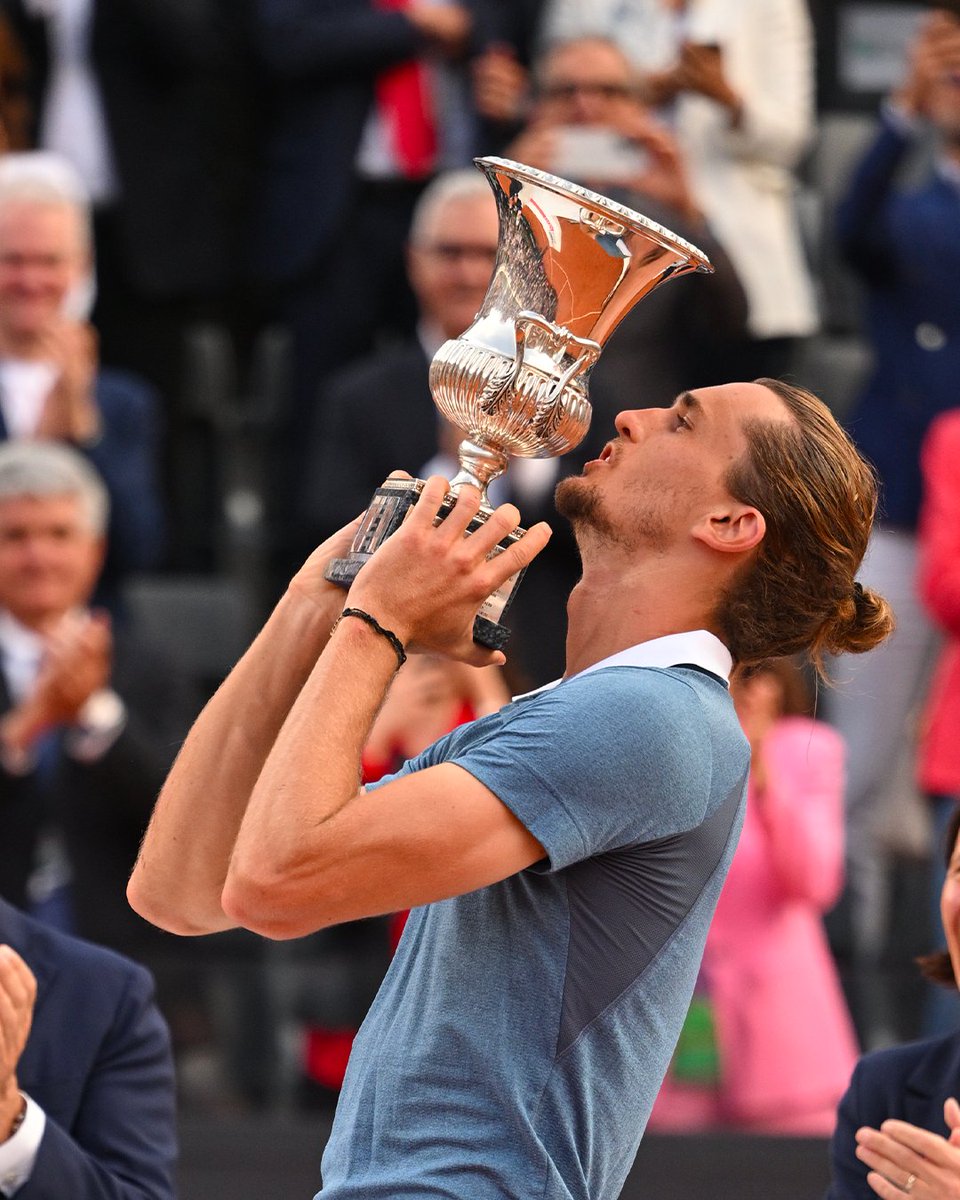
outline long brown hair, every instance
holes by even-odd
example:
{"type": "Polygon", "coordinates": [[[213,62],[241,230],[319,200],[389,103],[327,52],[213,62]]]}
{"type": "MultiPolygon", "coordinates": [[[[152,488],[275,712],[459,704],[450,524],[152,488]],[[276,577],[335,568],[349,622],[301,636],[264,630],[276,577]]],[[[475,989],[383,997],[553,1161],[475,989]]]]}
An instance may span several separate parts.
{"type": "Polygon", "coordinates": [[[867,652],[893,631],[893,615],[884,598],[854,582],[865,552],[877,505],[876,477],[822,401],[805,389],[764,377],[755,381],[776,393],[794,418],[793,422],[749,422],[745,427],[749,451],[728,470],[726,484],[732,496],[762,512],[767,530],[754,558],[741,570],[722,597],[715,615],[736,662],[743,665],[805,651],[820,672],[825,653],[867,652]]]}

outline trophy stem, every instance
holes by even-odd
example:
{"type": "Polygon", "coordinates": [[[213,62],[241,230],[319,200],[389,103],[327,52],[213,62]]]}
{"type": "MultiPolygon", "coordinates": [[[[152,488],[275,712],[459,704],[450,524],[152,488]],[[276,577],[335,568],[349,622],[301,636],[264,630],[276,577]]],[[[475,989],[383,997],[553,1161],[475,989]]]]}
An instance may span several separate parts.
{"type": "Polygon", "coordinates": [[[480,489],[482,505],[489,506],[487,491],[488,484],[505,472],[510,458],[500,450],[487,444],[480,438],[476,442],[466,439],[458,446],[458,456],[460,470],[450,483],[451,492],[457,493],[464,485],[468,484],[480,489]]]}

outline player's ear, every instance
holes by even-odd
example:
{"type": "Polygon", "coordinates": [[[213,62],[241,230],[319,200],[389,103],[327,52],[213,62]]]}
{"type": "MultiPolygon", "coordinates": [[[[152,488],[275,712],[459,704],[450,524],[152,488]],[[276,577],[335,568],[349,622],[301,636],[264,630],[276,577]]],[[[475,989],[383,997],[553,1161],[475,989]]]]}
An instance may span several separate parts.
{"type": "Polygon", "coordinates": [[[697,522],[692,531],[692,536],[711,549],[725,553],[744,553],[756,547],[764,537],[766,530],[765,518],[757,509],[745,504],[734,503],[726,507],[708,513],[697,522]]]}

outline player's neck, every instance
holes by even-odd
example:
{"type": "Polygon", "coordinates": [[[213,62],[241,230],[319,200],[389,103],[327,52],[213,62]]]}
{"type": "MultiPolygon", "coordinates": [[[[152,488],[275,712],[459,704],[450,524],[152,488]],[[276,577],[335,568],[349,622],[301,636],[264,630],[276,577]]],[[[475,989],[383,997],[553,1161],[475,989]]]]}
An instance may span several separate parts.
{"type": "Polygon", "coordinates": [[[672,561],[655,561],[629,569],[617,569],[608,565],[585,569],[583,577],[573,590],[568,602],[568,628],[566,648],[566,675],[574,674],[629,646],[670,634],[709,627],[712,590],[702,588],[694,589],[672,561]]]}

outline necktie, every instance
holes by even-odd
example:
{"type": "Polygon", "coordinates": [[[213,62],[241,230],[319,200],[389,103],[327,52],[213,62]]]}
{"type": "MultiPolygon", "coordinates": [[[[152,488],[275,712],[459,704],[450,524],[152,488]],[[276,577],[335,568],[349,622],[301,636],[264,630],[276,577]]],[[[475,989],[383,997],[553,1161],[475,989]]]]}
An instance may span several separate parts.
{"type": "MultiPolygon", "coordinates": [[[[394,156],[404,176],[410,179],[420,179],[431,173],[436,161],[437,147],[436,127],[429,92],[427,71],[423,63],[411,58],[386,70],[378,78],[376,86],[378,107],[384,119],[394,156]]],[[[410,0],[377,0],[377,7],[386,10],[402,10],[408,6],[410,0]]]]}

